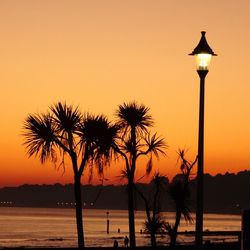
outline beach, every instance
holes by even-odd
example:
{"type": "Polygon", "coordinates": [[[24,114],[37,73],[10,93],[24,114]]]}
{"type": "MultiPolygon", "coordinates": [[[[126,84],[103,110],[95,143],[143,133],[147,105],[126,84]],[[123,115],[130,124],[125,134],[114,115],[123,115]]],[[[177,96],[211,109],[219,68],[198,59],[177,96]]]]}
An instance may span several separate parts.
{"type": "MultiPolygon", "coordinates": [[[[0,207],[0,221],[1,225],[0,232],[0,248],[77,248],[77,238],[74,213],[74,209],[50,208],[38,208],[0,207]]],[[[112,247],[115,239],[117,240],[120,247],[123,246],[123,240],[126,235],[129,235],[128,230],[128,216],[126,210],[109,210],[110,230],[108,235],[106,231],[107,222],[106,217],[106,210],[99,210],[91,209],[89,210],[83,210],[83,215],[85,239],[86,247],[94,248],[105,247],[112,247]],[[120,233],[117,232],[119,227],[120,233]]],[[[239,231],[241,224],[239,215],[231,215],[205,214],[204,221],[204,231],[239,231]]],[[[137,247],[150,246],[150,240],[147,234],[140,234],[145,218],[145,211],[136,211],[136,231],[137,247]]],[[[227,243],[237,242],[237,237],[229,236],[224,237],[220,236],[205,236],[204,241],[212,238],[211,242],[216,244],[221,243],[227,243]]],[[[179,235],[177,242],[182,245],[192,245],[195,238],[191,235],[179,235]]],[[[194,224],[188,225],[183,221],[181,220],[180,231],[194,231],[194,224]]],[[[166,246],[168,239],[166,235],[157,237],[158,245],[166,246]]],[[[166,220],[173,222],[173,213],[165,213],[166,220]]]]}
{"type": "MultiPolygon", "coordinates": [[[[204,250],[239,250],[240,248],[240,244],[238,243],[218,243],[216,244],[204,245],[204,250]]],[[[35,250],[39,249],[48,250],[65,250],[69,249],[72,250],[76,250],[80,248],[0,248],[1,249],[9,250],[16,249],[22,249],[35,250]]],[[[162,249],[167,250],[171,247],[161,246],[155,248],[143,246],[139,246],[135,248],[139,250],[151,250],[153,249],[164,250],[162,249]]],[[[195,250],[195,246],[193,245],[177,245],[175,248],[175,250],[195,250]]],[[[114,250],[114,248],[112,247],[86,247],[85,250],[100,250],[98,249],[107,250],[114,250]]],[[[123,250],[130,249],[132,248],[124,247],[118,247],[118,249],[123,250]]]]}

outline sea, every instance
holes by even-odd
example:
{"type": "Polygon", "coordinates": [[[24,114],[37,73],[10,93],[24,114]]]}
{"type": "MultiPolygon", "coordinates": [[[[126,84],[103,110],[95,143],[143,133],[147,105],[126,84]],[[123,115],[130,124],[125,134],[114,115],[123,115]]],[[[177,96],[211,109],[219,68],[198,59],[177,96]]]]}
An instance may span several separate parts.
{"type": "MultiPolygon", "coordinates": [[[[71,208],[32,208],[10,207],[0,207],[0,248],[9,247],[20,247],[24,248],[35,247],[77,247],[77,240],[75,216],[75,210],[71,208]]],[[[112,246],[115,239],[119,242],[119,246],[123,246],[123,240],[126,235],[129,236],[128,229],[128,214],[126,210],[118,210],[84,209],[83,214],[85,241],[85,245],[89,247],[112,246]],[[109,220],[109,234],[107,234],[107,216],[109,220]]],[[[215,231],[237,231],[241,230],[241,215],[212,214],[204,214],[204,230],[215,231]]],[[[150,239],[148,235],[140,232],[144,227],[145,215],[145,211],[135,211],[136,242],[138,246],[146,245],[150,245],[150,239]]],[[[179,231],[193,231],[195,224],[188,224],[182,219],[180,226],[179,231]]],[[[178,243],[189,243],[194,241],[192,236],[178,236],[178,243]]],[[[174,213],[166,212],[164,216],[169,223],[174,223],[174,213]]],[[[167,234],[158,237],[157,241],[162,245],[167,244],[168,240],[167,234]]]]}

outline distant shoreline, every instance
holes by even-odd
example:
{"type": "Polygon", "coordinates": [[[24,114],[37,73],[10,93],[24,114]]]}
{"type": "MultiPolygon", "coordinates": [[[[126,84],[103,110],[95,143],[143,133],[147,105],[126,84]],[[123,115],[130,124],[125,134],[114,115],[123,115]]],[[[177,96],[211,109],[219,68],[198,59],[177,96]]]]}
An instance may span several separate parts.
{"type": "MultiPolygon", "coordinates": [[[[241,190],[250,190],[250,171],[242,171],[236,174],[225,173],[227,174],[223,175],[220,174],[213,176],[206,174],[204,176],[204,212],[214,214],[241,214],[243,210],[250,207],[250,203],[247,195],[241,190]]],[[[60,208],[58,207],[69,208],[74,207],[74,188],[73,184],[62,185],[57,183],[53,185],[28,185],[28,184],[17,187],[10,187],[0,188],[0,206],[10,206],[19,207],[60,208]]],[[[87,209],[125,210],[127,210],[127,196],[126,185],[108,185],[104,186],[100,185],[96,186],[92,185],[82,185],[82,195],[83,206],[87,209]]],[[[162,211],[169,212],[174,210],[174,203],[166,191],[161,197],[161,205],[162,211]]],[[[191,194],[189,207],[193,212],[195,211],[196,197],[196,181],[192,180],[190,183],[191,194]]],[[[152,184],[137,183],[137,188],[142,190],[146,193],[150,193],[152,190],[152,184]]],[[[137,194],[136,199],[136,209],[139,211],[144,211],[144,202],[137,194]]]]}
{"type": "MultiPolygon", "coordinates": [[[[76,209],[72,206],[73,207],[51,206],[15,206],[4,206],[0,205],[0,208],[27,208],[48,209],[76,209]]],[[[100,210],[115,211],[119,210],[123,211],[127,211],[127,209],[123,208],[123,209],[105,208],[86,207],[85,208],[84,206],[83,210],[100,210]]],[[[239,215],[243,214],[241,212],[237,213],[233,213],[215,212],[206,212],[203,214],[211,214],[228,215],[239,215]]],[[[172,213],[176,212],[174,210],[170,211],[168,211],[164,210],[163,213],[172,213]]],[[[136,211],[140,212],[144,212],[146,211],[142,209],[138,209],[134,211],[136,212],[136,211]]],[[[195,213],[194,211],[193,213],[195,213]]],[[[0,248],[1,250],[1,246],[0,248]]]]}

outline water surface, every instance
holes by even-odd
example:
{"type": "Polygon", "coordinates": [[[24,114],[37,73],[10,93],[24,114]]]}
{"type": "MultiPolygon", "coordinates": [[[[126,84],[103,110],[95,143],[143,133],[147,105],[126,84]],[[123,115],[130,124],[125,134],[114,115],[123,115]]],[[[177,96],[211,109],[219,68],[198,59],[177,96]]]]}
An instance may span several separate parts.
{"type": "MultiPolygon", "coordinates": [[[[28,208],[6,207],[0,207],[0,247],[77,247],[77,240],[75,218],[75,213],[74,209],[51,208],[28,208]]],[[[109,210],[110,230],[109,234],[106,233],[107,218],[106,215],[107,210],[98,210],[92,209],[83,211],[84,227],[86,246],[112,246],[115,238],[118,239],[119,245],[123,245],[123,237],[128,234],[128,216],[126,210],[109,210]],[[119,227],[120,233],[117,232],[119,227]]],[[[205,214],[204,219],[204,230],[214,231],[219,230],[223,231],[228,230],[236,231],[241,229],[241,219],[239,215],[229,215],[205,214]]],[[[137,211],[135,215],[136,219],[136,231],[137,245],[149,245],[150,241],[148,237],[140,233],[145,219],[145,211],[137,211]]],[[[194,225],[187,225],[185,221],[181,221],[180,231],[190,230],[194,230],[194,225]]],[[[172,223],[174,219],[174,213],[164,213],[167,220],[172,223]]],[[[194,241],[189,237],[179,237],[179,242],[188,241],[194,241]]],[[[162,244],[166,244],[167,236],[157,239],[162,244]]]]}

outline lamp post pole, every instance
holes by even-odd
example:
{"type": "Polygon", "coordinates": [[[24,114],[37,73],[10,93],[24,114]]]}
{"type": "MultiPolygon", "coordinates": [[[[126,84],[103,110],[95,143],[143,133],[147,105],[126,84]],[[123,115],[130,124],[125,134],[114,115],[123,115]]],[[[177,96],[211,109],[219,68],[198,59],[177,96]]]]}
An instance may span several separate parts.
{"type": "Polygon", "coordinates": [[[200,80],[200,89],[199,112],[199,120],[198,143],[198,160],[197,175],[196,179],[197,183],[196,210],[196,218],[195,239],[196,250],[201,250],[203,245],[203,203],[203,194],[204,190],[203,186],[204,166],[204,110],[205,88],[205,79],[208,72],[208,67],[212,56],[217,56],[210,47],[207,42],[205,36],[206,32],[202,30],[201,35],[202,35],[200,41],[191,54],[188,54],[196,57],[197,67],[197,72],[199,76],[200,80]]]}
{"type": "Polygon", "coordinates": [[[204,163],[204,109],[205,87],[205,78],[208,72],[208,70],[197,70],[197,72],[200,78],[200,91],[199,112],[199,122],[198,143],[198,160],[197,181],[197,194],[196,201],[197,199],[196,208],[196,228],[195,241],[198,249],[199,248],[200,249],[202,245],[203,222],[203,185],[204,163]]]}
{"type": "Polygon", "coordinates": [[[109,233],[109,212],[106,212],[107,218],[107,231],[106,229],[108,235],[109,233]]]}

